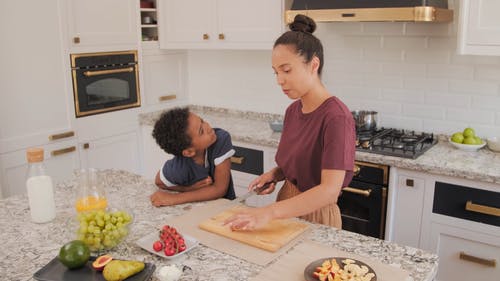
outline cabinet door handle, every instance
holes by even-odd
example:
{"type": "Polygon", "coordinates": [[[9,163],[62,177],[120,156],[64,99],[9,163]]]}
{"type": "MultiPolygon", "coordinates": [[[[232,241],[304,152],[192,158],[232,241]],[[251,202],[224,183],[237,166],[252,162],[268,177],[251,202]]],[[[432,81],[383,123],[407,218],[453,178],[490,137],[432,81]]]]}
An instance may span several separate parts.
{"type": "Polygon", "coordinates": [[[360,195],[367,197],[369,197],[372,191],[373,190],[369,189],[365,190],[351,187],[345,187],[341,190],[343,191],[360,195]]]}
{"type": "Polygon", "coordinates": [[[176,99],[176,95],[175,94],[171,94],[173,95],[169,95],[161,96],[157,99],[160,101],[164,101],[176,99]]]}
{"type": "Polygon", "coordinates": [[[57,150],[51,151],[51,155],[53,156],[57,156],[68,153],[73,152],[77,149],[76,148],[75,146],[70,146],[72,147],[69,147],[57,150]]]}
{"type": "Polygon", "coordinates": [[[80,37],[75,37],[74,36],[73,41],[75,44],[79,44],[80,42],[80,37]]]}
{"type": "Polygon", "coordinates": [[[221,32],[218,36],[219,40],[224,40],[225,39],[225,35],[222,33],[221,32]]]}
{"type": "Polygon", "coordinates": [[[414,187],[414,180],[412,179],[406,179],[406,186],[410,187],[414,187]]]}
{"type": "Polygon", "coordinates": [[[203,35],[203,40],[208,40],[209,39],[209,35],[206,33],[204,34],[203,35]]]}
{"type": "Polygon", "coordinates": [[[56,140],[64,138],[73,137],[75,135],[73,131],[68,131],[70,132],[65,132],[63,133],[50,135],[49,138],[50,141],[56,140]]]}
{"type": "Polygon", "coordinates": [[[486,259],[478,257],[471,255],[468,254],[463,251],[461,251],[459,255],[459,257],[462,261],[463,260],[476,263],[490,267],[496,267],[496,260],[494,259],[486,259]]]}
{"type": "Polygon", "coordinates": [[[241,156],[241,157],[236,156],[232,156],[231,159],[231,163],[237,164],[241,164],[239,165],[243,164],[245,157],[241,156]]]}
{"type": "Polygon", "coordinates": [[[90,145],[89,147],[89,143],[84,143],[83,146],[84,149],[89,149],[90,145]]]}
{"type": "Polygon", "coordinates": [[[478,213],[490,215],[498,217],[500,217],[500,208],[499,208],[488,206],[477,204],[472,203],[472,201],[468,200],[470,201],[467,201],[465,206],[465,210],[478,213]]]}
{"type": "Polygon", "coordinates": [[[114,69],[109,70],[91,71],[86,71],[82,74],[87,77],[91,77],[101,75],[111,74],[122,73],[131,72],[135,69],[132,67],[126,67],[128,68],[114,69]]]}

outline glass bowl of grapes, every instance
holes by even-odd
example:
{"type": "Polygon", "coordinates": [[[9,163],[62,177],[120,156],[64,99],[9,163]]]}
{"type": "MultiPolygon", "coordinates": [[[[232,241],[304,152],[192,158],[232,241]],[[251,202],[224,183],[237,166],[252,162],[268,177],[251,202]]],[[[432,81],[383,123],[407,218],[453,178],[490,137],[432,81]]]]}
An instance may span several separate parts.
{"type": "Polygon", "coordinates": [[[92,252],[97,253],[112,249],[125,239],[129,232],[129,226],[132,222],[133,218],[129,212],[125,210],[120,210],[101,209],[97,210],[92,210],[78,213],[77,218],[78,224],[77,235],[77,239],[83,241],[89,248],[92,252]]]}

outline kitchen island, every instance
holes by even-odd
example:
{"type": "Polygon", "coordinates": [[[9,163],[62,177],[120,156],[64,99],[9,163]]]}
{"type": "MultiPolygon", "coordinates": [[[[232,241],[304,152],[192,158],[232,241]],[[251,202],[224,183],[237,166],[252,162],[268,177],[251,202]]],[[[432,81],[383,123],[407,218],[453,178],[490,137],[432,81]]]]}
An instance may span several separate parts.
{"type": "MultiPolygon", "coordinates": [[[[130,227],[130,233],[125,240],[109,253],[117,258],[141,260],[155,264],[157,269],[164,265],[175,264],[186,268],[181,280],[247,280],[259,274],[265,267],[251,263],[200,244],[192,250],[173,260],[168,260],[149,253],[135,244],[137,240],[155,231],[155,227],[165,225],[171,218],[185,214],[197,206],[203,206],[204,202],[157,208],[150,205],[149,196],[156,188],[153,183],[137,175],[117,170],[102,170],[103,182],[111,208],[126,209],[135,217],[130,227]]],[[[1,271],[0,280],[33,280],[32,275],[56,256],[61,246],[76,237],[76,212],[73,205],[77,191],[73,180],[58,184],[55,188],[55,195],[57,215],[56,219],[46,224],[31,223],[27,195],[17,195],[0,201],[0,238],[3,244],[0,251],[2,258],[0,265],[1,271]]],[[[402,268],[407,271],[415,281],[431,281],[435,276],[438,264],[437,255],[414,248],[402,246],[382,240],[324,226],[318,226],[308,233],[306,238],[321,244],[330,246],[342,251],[372,258],[383,263],[402,268]]],[[[154,276],[152,280],[158,280],[154,276]]]]}

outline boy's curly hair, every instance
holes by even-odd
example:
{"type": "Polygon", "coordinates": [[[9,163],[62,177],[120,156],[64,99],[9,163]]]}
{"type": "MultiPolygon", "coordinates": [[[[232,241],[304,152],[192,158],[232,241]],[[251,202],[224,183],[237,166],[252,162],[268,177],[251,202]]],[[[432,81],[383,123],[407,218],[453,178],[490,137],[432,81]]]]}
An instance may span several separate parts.
{"type": "Polygon", "coordinates": [[[157,143],[165,152],[178,156],[182,156],[182,151],[190,146],[192,140],[187,134],[188,120],[189,114],[189,110],[186,106],[185,108],[175,108],[163,113],[156,122],[152,134],[157,143]]]}

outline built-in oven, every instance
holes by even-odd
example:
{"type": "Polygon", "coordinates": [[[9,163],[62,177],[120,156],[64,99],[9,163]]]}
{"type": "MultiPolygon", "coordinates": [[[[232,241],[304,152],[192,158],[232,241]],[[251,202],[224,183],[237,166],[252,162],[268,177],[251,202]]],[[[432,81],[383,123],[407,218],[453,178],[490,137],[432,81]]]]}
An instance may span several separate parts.
{"type": "Polygon", "coordinates": [[[338,200],[338,204],[341,212],[342,220],[342,229],[374,237],[384,239],[387,202],[389,171],[389,166],[358,161],[355,161],[354,175],[352,180],[348,187],[343,188],[338,200]]]}
{"type": "Polygon", "coordinates": [[[136,50],[126,51],[71,54],[71,62],[75,110],[76,117],[80,117],[112,111],[135,107],[139,107],[141,104],[139,87],[138,58],[136,50]]]}

